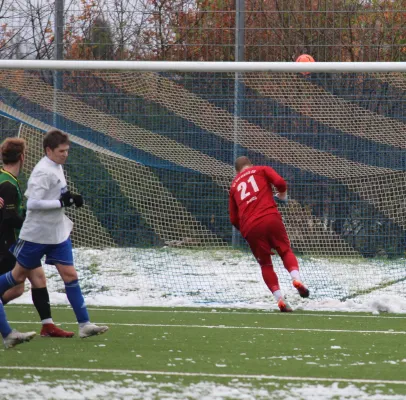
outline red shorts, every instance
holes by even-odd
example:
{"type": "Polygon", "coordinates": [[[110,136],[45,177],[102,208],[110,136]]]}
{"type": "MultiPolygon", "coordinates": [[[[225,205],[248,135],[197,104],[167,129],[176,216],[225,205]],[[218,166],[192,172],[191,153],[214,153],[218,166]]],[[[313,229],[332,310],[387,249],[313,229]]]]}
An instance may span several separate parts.
{"type": "Polygon", "coordinates": [[[261,218],[251,229],[250,229],[245,238],[249,245],[253,254],[261,266],[272,265],[271,258],[270,258],[272,249],[276,250],[280,256],[290,250],[290,242],[281,215],[278,213],[273,213],[261,218]]]}

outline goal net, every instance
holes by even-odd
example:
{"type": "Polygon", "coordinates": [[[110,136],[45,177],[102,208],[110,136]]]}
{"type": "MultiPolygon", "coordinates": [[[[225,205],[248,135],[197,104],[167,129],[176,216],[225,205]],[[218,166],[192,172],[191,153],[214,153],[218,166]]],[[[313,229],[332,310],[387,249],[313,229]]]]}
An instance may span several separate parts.
{"type": "MultiPolygon", "coordinates": [[[[290,204],[280,208],[304,279],[311,289],[312,298],[359,299],[383,293],[400,294],[406,290],[405,245],[406,211],[406,147],[405,110],[406,73],[400,72],[304,72],[234,71],[222,72],[200,71],[198,63],[187,70],[122,71],[111,69],[72,70],[0,69],[0,106],[2,137],[19,135],[28,141],[28,155],[24,170],[26,177],[43,154],[42,137],[49,128],[56,127],[70,134],[72,146],[65,170],[70,190],[84,195],[85,207],[67,211],[75,225],[72,237],[75,250],[75,260],[86,293],[97,296],[101,293],[128,296],[131,304],[246,303],[260,303],[271,296],[262,280],[260,269],[238,232],[233,231],[228,219],[228,189],[234,175],[233,163],[236,156],[248,155],[254,164],[271,166],[288,181],[290,204]]],[[[273,260],[283,290],[294,297],[289,276],[276,255],[273,260]]],[[[57,291],[63,289],[58,279],[51,281],[57,291]]]]}

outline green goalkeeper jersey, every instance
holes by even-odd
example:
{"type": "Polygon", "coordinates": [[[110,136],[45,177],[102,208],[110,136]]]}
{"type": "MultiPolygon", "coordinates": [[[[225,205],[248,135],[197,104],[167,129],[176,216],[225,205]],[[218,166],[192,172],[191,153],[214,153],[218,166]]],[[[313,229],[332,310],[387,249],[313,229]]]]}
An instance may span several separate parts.
{"type": "Polygon", "coordinates": [[[17,239],[24,220],[25,212],[23,205],[21,190],[18,181],[16,177],[7,171],[0,169],[0,196],[4,201],[4,207],[0,211],[1,220],[0,221],[0,253],[4,254],[7,253],[11,245],[15,243],[17,239]]]}

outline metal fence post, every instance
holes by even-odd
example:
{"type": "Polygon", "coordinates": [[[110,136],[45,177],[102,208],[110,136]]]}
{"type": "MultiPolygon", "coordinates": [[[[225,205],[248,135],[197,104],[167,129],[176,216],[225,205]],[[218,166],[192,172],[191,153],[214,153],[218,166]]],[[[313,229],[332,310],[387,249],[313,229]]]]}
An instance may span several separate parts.
{"type": "MultiPolygon", "coordinates": [[[[245,0],[236,0],[235,32],[235,61],[244,61],[245,39],[245,0]]],[[[240,73],[236,72],[235,75],[234,98],[234,133],[233,156],[234,161],[239,155],[239,121],[241,114],[241,103],[244,99],[243,85],[241,84],[240,77],[240,73]]],[[[236,229],[233,226],[232,231],[232,246],[237,246],[239,237],[236,229]]]]}
{"type": "MultiPolygon", "coordinates": [[[[64,20],[64,0],[55,0],[55,14],[54,27],[55,39],[54,37],[55,48],[54,59],[59,60],[63,60],[63,42],[64,20]]],[[[57,102],[58,90],[62,90],[63,86],[63,71],[58,70],[54,70],[53,73],[54,88],[53,95],[53,109],[54,107],[53,123],[54,127],[59,128],[58,113],[58,106],[57,102]]]]}

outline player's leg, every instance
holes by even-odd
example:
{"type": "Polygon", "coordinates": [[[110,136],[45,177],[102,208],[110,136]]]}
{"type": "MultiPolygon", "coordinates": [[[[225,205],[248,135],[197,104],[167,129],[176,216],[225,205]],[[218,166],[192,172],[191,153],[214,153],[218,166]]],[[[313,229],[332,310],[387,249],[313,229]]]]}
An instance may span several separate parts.
{"type": "Polygon", "coordinates": [[[274,297],[281,312],[292,312],[293,310],[290,305],[284,297],[280,289],[278,279],[271,263],[267,265],[261,265],[261,270],[264,281],[268,287],[271,291],[274,297]]]}
{"type": "MultiPolygon", "coordinates": [[[[11,301],[19,297],[23,294],[24,290],[24,283],[21,283],[7,290],[0,297],[1,302],[5,305],[11,301]]],[[[15,257],[10,253],[0,256],[0,275],[2,275],[12,271],[16,263],[15,257]]]]}
{"type": "Polygon", "coordinates": [[[259,223],[249,232],[245,239],[247,240],[253,254],[257,260],[261,267],[262,276],[265,283],[273,295],[281,312],[291,312],[292,309],[284,297],[280,289],[278,278],[274,270],[271,259],[271,255],[272,253],[270,244],[267,238],[267,223],[259,223]]]}
{"type": "Polygon", "coordinates": [[[286,229],[281,217],[279,214],[272,214],[272,222],[269,226],[272,231],[271,235],[272,239],[272,246],[278,253],[282,260],[284,266],[291,276],[293,286],[297,289],[300,296],[304,298],[309,297],[309,291],[305,284],[302,281],[300,274],[298,261],[291,248],[290,243],[286,229]]]}
{"type": "Polygon", "coordinates": [[[3,305],[1,301],[0,302],[0,332],[3,338],[3,339],[9,335],[12,331],[12,329],[9,324],[7,320],[3,305]]]}
{"type": "Polygon", "coordinates": [[[101,326],[91,323],[89,317],[84,298],[82,294],[76,270],[73,265],[68,265],[57,263],[55,265],[65,284],[65,288],[66,294],[76,316],[79,326],[79,337],[84,338],[104,333],[108,330],[108,326],[101,326]]]}
{"type": "Polygon", "coordinates": [[[0,296],[4,295],[6,291],[18,285],[23,284],[27,276],[27,270],[23,266],[16,262],[16,264],[12,271],[10,271],[0,276],[0,296]]]}
{"type": "Polygon", "coordinates": [[[77,272],[73,264],[72,244],[69,238],[68,240],[60,244],[49,246],[47,253],[46,263],[55,265],[59,273],[65,284],[66,295],[75,313],[79,326],[79,336],[83,338],[104,333],[108,330],[108,326],[99,326],[91,323],[89,317],[84,298],[82,294],[78,278],[77,272]]]}
{"type": "MultiPolygon", "coordinates": [[[[49,301],[49,296],[45,286],[46,285],[45,276],[42,269],[37,267],[41,265],[41,259],[44,254],[44,245],[37,244],[30,242],[18,240],[13,249],[13,253],[16,258],[16,264],[12,271],[4,275],[0,276],[0,293],[6,288],[12,287],[17,288],[19,283],[24,282],[27,277],[31,280],[32,286],[35,288],[45,288],[46,294],[44,290],[40,290],[40,295],[34,294],[33,297],[34,303],[37,309],[40,309],[41,320],[50,318],[49,301]]],[[[71,335],[72,333],[62,331],[63,333],[71,335]]]]}
{"type": "MultiPolygon", "coordinates": [[[[23,294],[24,290],[24,282],[15,286],[10,289],[6,290],[2,296],[0,296],[0,300],[2,301],[3,305],[5,305],[9,302],[19,297],[23,294]]],[[[16,260],[12,253],[8,253],[0,256],[0,275],[10,272],[14,267],[16,263],[16,260]]]]}
{"type": "Polygon", "coordinates": [[[0,296],[2,296],[7,290],[16,286],[24,282],[27,277],[29,270],[41,264],[41,260],[43,253],[41,253],[41,246],[33,243],[18,239],[16,243],[10,249],[17,261],[13,269],[10,271],[0,276],[0,296]]]}
{"type": "Polygon", "coordinates": [[[7,349],[13,347],[18,344],[31,340],[36,334],[35,332],[27,332],[25,333],[16,331],[11,328],[7,320],[3,305],[0,300],[0,332],[2,336],[4,345],[7,349]]]}
{"type": "Polygon", "coordinates": [[[9,289],[1,296],[0,295],[0,299],[4,305],[8,304],[11,301],[21,296],[24,292],[24,283],[21,283],[9,289]]]}
{"type": "Polygon", "coordinates": [[[56,337],[69,338],[74,336],[74,332],[66,331],[55,325],[51,313],[51,309],[49,295],[46,285],[46,279],[44,271],[41,265],[36,268],[29,271],[28,278],[31,283],[31,291],[33,303],[40,317],[42,325],[41,336],[46,337],[56,337]]]}

